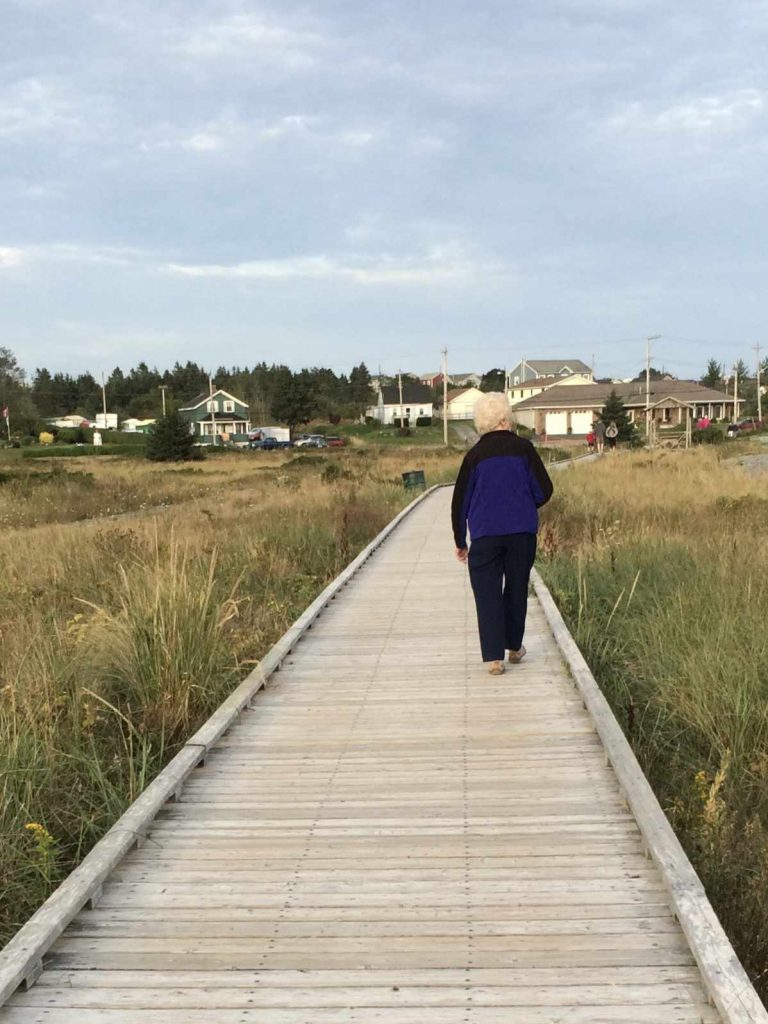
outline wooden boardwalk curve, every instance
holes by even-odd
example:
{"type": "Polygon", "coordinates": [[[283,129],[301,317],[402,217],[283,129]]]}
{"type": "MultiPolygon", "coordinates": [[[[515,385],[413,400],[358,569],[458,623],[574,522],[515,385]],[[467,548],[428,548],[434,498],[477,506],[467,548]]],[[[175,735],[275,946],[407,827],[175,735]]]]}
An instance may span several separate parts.
{"type": "Polygon", "coordinates": [[[671,911],[668,890],[645,847],[537,599],[531,599],[526,661],[495,678],[482,670],[467,571],[453,560],[448,518],[449,490],[439,490],[414,509],[307,633],[261,694],[156,820],[146,841],[114,870],[95,909],[83,909],[52,948],[38,984],[12,996],[0,1013],[0,1024],[328,1024],[335,1022],[478,1024],[713,1024],[724,1019],[709,1002],[690,948],[671,911]]]}

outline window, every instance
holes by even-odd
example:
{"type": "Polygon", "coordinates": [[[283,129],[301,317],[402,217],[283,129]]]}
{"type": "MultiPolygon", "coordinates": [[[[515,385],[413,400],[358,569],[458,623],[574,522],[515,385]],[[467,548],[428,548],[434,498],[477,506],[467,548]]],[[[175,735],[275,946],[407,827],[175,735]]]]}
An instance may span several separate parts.
{"type": "Polygon", "coordinates": [[[422,416],[424,415],[424,410],[425,409],[421,408],[419,410],[419,415],[422,416]]]}
{"type": "Polygon", "coordinates": [[[215,402],[211,400],[208,400],[206,404],[207,411],[210,412],[215,412],[215,402]]]}
{"type": "Polygon", "coordinates": [[[235,410],[234,401],[230,400],[224,400],[223,405],[224,412],[229,413],[234,413],[235,410]]]}

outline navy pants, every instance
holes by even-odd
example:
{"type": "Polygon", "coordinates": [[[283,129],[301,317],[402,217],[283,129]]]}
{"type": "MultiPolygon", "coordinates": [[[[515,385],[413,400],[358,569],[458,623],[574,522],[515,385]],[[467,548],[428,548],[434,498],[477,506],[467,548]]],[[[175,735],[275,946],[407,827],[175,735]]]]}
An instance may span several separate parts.
{"type": "Polygon", "coordinates": [[[481,537],[471,541],[468,559],[470,579],[475,599],[483,662],[504,660],[506,650],[519,650],[522,645],[526,618],[529,577],[535,558],[537,537],[531,533],[517,533],[500,536],[481,537]]]}

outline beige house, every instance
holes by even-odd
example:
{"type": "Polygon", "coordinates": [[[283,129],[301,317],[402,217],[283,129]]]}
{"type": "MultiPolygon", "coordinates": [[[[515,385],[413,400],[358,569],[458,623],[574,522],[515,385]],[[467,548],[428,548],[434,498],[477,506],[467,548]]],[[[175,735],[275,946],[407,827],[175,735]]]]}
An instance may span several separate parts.
{"type": "Polygon", "coordinates": [[[471,420],[474,416],[474,406],[483,393],[479,388],[475,387],[450,389],[447,394],[446,416],[448,420],[471,420]]]}
{"type": "MultiPolygon", "coordinates": [[[[515,417],[519,423],[546,437],[587,436],[611,392],[615,390],[623,402],[631,420],[640,425],[645,423],[647,399],[644,382],[633,381],[626,383],[593,384],[559,383],[536,395],[517,402],[514,408],[515,417]]],[[[693,381],[657,380],[651,382],[649,406],[653,425],[659,432],[685,429],[689,417],[695,421],[702,417],[721,420],[738,420],[739,411],[735,407],[733,396],[700,385],[693,381]]],[[[739,409],[744,401],[739,399],[739,409]]]]}
{"type": "Polygon", "coordinates": [[[580,385],[592,383],[592,378],[590,373],[577,372],[565,377],[546,376],[533,378],[508,387],[507,394],[510,404],[514,406],[524,400],[540,394],[552,387],[568,385],[580,385]]]}

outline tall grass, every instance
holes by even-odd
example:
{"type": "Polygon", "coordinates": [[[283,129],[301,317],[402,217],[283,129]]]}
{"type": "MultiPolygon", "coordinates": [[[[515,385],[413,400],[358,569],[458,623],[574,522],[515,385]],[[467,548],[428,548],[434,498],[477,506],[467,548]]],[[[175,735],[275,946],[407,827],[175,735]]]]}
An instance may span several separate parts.
{"type": "MultiPolygon", "coordinates": [[[[202,473],[138,464],[106,463],[93,470],[92,487],[115,496],[130,483],[130,495],[164,494],[173,506],[161,516],[139,515],[112,521],[76,522],[6,531],[0,540],[0,572],[7,585],[0,592],[0,943],[13,933],[306,606],[411,497],[403,490],[400,472],[424,467],[429,482],[454,478],[459,456],[425,452],[361,453],[330,458],[303,456],[256,461],[222,457],[202,473]]],[[[75,469],[30,484],[61,508],[71,490],[82,488],[75,469]]]]}
{"type": "Polygon", "coordinates": [[[542,529],[542,571],[697,870],[739,954],[764,997],[768,991],[768,555],[768,477],[751,477],[707,450],[669,455],[625,454],[567,472],[557,480],[558,492],[542,529]]]}

